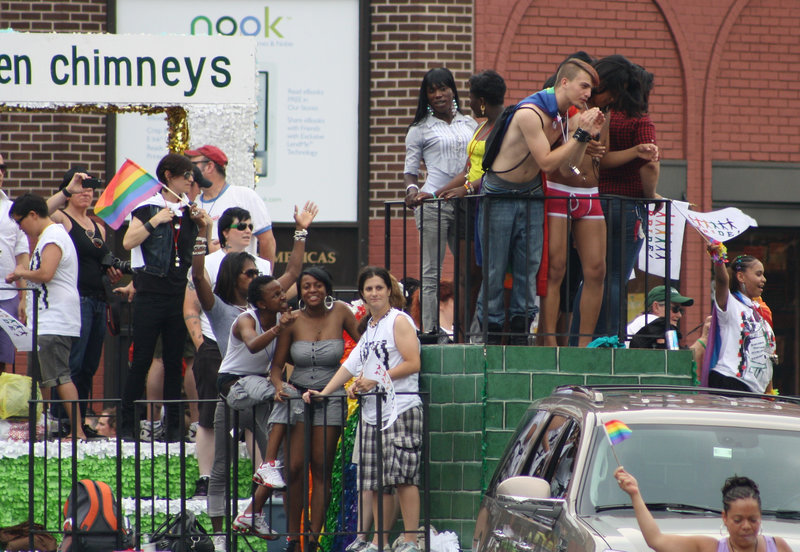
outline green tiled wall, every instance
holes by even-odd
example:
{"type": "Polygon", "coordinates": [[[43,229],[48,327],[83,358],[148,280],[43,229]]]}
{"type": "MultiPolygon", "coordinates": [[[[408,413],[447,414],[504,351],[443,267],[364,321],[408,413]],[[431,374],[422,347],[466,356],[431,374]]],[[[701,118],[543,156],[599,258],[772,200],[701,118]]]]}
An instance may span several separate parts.
{"type": "Polygon", "coordinates": [[[518,421],[533,400],[549,395],[555,386],[571,384],[665,384],[692,385],[691,351],[522,347],[463,345],[431,345],[422,348],[422,391],[429,393],[430,468],[432,524],[440,531],[447,530],[457,532],[462,549],[471,549],[474,524],[483,490],[494,470],[518,421]]]}

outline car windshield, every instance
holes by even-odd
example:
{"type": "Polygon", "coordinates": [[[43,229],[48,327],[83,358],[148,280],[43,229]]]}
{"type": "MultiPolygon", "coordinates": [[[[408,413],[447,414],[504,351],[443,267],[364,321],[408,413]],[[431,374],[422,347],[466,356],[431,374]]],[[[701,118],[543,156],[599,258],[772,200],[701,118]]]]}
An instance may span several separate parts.
{"type": "MultiPolygon", "coordinates": [[[[636,477],[645,501],[663,509],[676,509],[700,512],[721,510],[721,489],[726,478],[734,474],[752,478],[759,486],[765,515],[777,511],[781,517],[800,510],[800,482],[786,474],[796,474],[800,468],[800,431],[791,431],[688,425],[628,424],[633,434],[614,448],[621,464],[636,477]]],[[[581,515],[588,515],[630,507],[630,499],[618,486],[612,474],[618,465],[602,427],[598,429],[594,437],[579,501],[581,515]]]]}

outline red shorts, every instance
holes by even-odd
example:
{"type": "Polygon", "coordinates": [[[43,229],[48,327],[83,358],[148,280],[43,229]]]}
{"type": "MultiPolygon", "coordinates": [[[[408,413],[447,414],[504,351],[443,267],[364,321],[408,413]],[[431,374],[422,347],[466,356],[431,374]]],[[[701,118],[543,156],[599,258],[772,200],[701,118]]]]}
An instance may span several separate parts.
{"type": "Polygon", "coordinates": [[[561,217],[565,218],[569,216],[572,220],[589,219],[603,219],[604,215],[599,197],[598,187],[590,188],[582,188],[569,186],[548,180],[546,194],[548,198],[547,205],[547,216],[561,217]]]}

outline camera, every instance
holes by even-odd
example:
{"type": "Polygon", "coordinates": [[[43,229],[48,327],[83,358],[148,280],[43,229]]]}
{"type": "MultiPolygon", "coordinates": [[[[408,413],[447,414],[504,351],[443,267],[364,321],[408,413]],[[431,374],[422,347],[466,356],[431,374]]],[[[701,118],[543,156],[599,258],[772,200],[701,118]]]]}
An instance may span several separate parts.
{"type": "Polygon", "coordinates": [[[132,274],[133,272],[130,261],[124,261],[116,257],[112,253],[108,253],[99,261],[104,272],[105,271],[110,268],[114,268],[120,270],[124,274],[132,274]]]}
{"type": "Polygon", "coordinates": [[[91,177],[83,180],[81,185],[85,188],[90,188],[94,189],[101,188],[104,183],[102,180],[95,178],[91,177]]]}

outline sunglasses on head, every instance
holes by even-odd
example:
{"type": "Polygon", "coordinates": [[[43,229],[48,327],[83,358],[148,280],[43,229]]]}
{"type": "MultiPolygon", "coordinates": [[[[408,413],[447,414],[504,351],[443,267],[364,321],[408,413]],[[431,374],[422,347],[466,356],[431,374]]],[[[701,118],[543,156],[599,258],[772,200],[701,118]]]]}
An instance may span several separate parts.
{"type": "Polygon", "coordinates": [[[251,231],[253,230],[254,226],[252,223],[248,223],[241,222],[234,224],[233,224],[228,228],[231,229],[236,229],[240,231],[245,231],[243,230],[248,229],[251,231]]]}
{"type": "Polygon", "coordinates": [[[254,278],[260,275],[261,274],[259,270],[256,268],[252,268],[254,269],[249,269],[242,272],[242,274],[243,274],[250,278],[254,278]]]}

